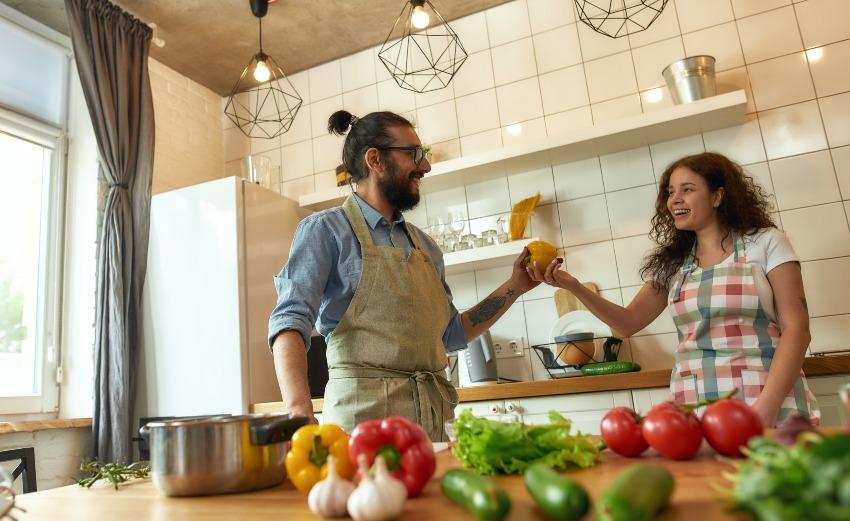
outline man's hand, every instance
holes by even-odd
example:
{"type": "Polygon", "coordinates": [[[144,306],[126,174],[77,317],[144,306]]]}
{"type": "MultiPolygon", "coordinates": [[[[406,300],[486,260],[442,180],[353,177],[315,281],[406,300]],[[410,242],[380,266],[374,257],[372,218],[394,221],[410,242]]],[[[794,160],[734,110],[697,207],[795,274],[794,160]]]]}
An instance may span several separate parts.
{"type": "Polygon", "coordinates": [[[317,424],[318,422],[314,415],[312,403],[313,402],[309,401],[305,404],[299,404],[290,406],[285,408],[284,412],[287,413],[291,417],[299,416],[308,418],[311,423],[317,424]]]}
{"type": "Polygon", "coordinates": [[[540,284],[540,281],[536,281],[532,279],[523,264],[524,259],[531,254],[526,247],[523,249],[519,256],[514,260],[512,273],[510,279],[511,288],[521,294],[526,293],[540,284]]]}

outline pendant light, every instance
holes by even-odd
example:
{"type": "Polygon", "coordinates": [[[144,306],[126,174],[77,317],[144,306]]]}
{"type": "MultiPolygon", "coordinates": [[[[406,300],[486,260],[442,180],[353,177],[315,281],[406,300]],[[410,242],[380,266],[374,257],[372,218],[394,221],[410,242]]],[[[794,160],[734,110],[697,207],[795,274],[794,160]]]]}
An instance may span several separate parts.
{"type": "Polygon", "coordinates": [[[380,59],[398,85],[405,89],[421,93],[446,88],[468,56],[457,35],[434,7],[430,0],[405,0],[400,14],[390,31],[378,55],[380,59]]]}
{"type": "Polygon", "coordinates": [[[574,0],[580,20],[598,33],[614,38],[618,38],[646,30],[660,15],[669,0],[574,0]]]}
{"type": "Polygon", "coordinates": [[[253,56],[230,92],[225,108],[225,115],[247,136],[253,138],[275,138],[289,130],[302,103],[301,98],[274,58],[264,52],[262,44],[262,19],[267,13],[269,0],[248,0],[253,14],[259,20],[259,51],[253,56]]]}

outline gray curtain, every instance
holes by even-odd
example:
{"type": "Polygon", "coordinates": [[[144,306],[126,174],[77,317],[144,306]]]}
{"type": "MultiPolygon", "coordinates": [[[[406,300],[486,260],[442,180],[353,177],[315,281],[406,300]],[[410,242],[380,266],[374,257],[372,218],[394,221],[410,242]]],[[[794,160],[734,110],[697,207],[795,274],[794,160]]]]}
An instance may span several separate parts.
{"type": "Polygon", "coordinates": [[[154,149],[154,115],[148,67],[151,32],[149,27],[106,0],[65,0],[75,58],[85,98],[97,139],[102,173],[107,187],[104,196],[97,261],[94,370],[93,456],[103,461],[126,463],[132,460],[133,408],[135,396],[136,363],[140,339],[141,293],[145,276],[149,231],[149,217],[154,149]]]}

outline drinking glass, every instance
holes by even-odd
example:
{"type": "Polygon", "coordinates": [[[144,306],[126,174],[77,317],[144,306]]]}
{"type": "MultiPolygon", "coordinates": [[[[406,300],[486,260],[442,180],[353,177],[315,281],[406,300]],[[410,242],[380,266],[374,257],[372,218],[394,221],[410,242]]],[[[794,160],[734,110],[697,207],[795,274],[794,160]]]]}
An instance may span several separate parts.
{"type": "Polygon", "coordinates": [[[0,467],[0,519],[4,519],[7,517],[13,519],[11,512],[15,509],[23,511],[15,506],[15,493],[13,489],[13,479],[11,475],[4,467],[0,467]]]}
{"type": "Polygon", "coordinates": [[[446,230],[446,224],[444,218],[441,216],[432,216],[428,218],[429,225],[428,232],[431,237],[442,247],[446,230]]]}
{"type": "Polygon", "coordinates": [[[466,225],[466,220],[465,215],[461,212],[449,212],[449,227],[452,234],[456,243],[459,240],[461,232],[465,229],[466,225]]]}

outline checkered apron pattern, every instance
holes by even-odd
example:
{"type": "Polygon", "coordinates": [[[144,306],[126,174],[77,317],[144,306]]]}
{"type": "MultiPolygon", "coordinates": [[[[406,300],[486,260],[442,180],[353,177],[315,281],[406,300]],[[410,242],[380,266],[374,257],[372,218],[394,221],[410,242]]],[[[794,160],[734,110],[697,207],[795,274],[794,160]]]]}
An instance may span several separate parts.
{"type": "MultiPolygon", "coordinates": [[[[677,348],[670,388],[674,403],[692,403],[704,399],[714,399],[734,389],[738,389],[737,397],[752,405],[759,396],[764,386],[780,336],[780,328],[767,317],[758,295],[752,266],[747,263],[744,238],[733,236],[734,252],[732,260],[704,269],[697,267],[693,251],[687,258],[679,274],[675,277],[668,296],[668,304],[678,332],[679,344],[677,348]]],[[[781,407],[780,420],[794,413],[804,414],[817,423],[821,417],[802,371],[781,407]]]]}

